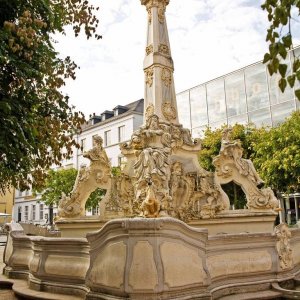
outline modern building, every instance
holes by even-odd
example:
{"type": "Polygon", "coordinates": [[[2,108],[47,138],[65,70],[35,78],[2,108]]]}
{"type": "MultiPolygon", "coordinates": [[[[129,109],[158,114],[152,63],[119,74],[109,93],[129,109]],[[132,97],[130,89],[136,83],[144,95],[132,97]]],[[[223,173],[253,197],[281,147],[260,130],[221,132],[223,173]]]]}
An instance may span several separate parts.
{"type": "MultiPolygon", "coordinates": [[[[278,86],[279,75],[270,76],[265,65],[261,61],[233,72],[204,83],[184,91],[177,94],[177,101],[180,121],[186,128],[190,128],[194,137],[201,137],[206,127],[217,128],[224,124],[233,125],[237,123],[245,124],[249,123],[253,123],[258,126],[274,126],[281,122],[295,110],[300,107],[300,102],[295,98],[294,89],[287,87],[284,93],[281,92],[278,86]]],[[[291,69],[292,53],[290,52],[284,62],[288,64],[288,73],[291,69]]],[[[300,46],[294,50],[296,56],[300,56],[300,46]]],[[[299,88],[299,82],[295,89],[299,88]]]]}
{"type": "MultiPolygon", "coordinates": [[[[124,106],[118,106],[110,111],[105,111],[99,115],[92,115],[87,123],[82,128],[82,132],[76,137],[78,145],[79,143],[83,150],[74,148],[73,155],[70,159],[62,161],[62,166],[53,166],[53,169],[64,168],[74,168],[78,169],[82,164],[89,165],[89,160],[83,157],[83,151],[93,148],[93,137],[97,135],[102,136],[104,143],[103,145],[111,162],[112,166],[117,166],[122,164],[122,157],[119,148],[120,143],[128,141],[133,133],[143,122],[143,114],[144,100],[140,99],[124,106]]],[[[18,222],[26,222],[38,224],[48,224],[50,217],[50,208],[40,201],[41,195],[34,196],[30,190],[22,192],[17,190],[15,194],[13,214],[13,219],[18,222]]],[[[93,211],[87,211],[87,215],[96,214],[98,213],[97,209],[93,211]]],[[[54,209],[53,214],[56,215],[56,209],[54,209]]]]}

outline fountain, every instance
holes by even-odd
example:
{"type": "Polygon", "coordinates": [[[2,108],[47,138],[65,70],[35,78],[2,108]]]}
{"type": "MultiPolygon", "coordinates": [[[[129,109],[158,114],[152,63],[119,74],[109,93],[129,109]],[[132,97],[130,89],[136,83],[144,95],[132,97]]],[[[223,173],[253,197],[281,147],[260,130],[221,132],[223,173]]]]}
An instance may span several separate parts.
{"type": "Polygon", "coordinates": [[[147,29],[147,41],[144,64],[145,82],[145,98],[144,123],[132,136],[130,141],[121,145],[121,151],[128,161],[119,176],[113,176],[100,136],[94,148],[84,154],[92,164],[79,170],[75,185],[70,195],[64,195],[59,204],[59,218],[56,223],[62,234],[61,238],[30,237],[25,235],[19,224],[9,224],[8,240],[4,255],[4,275],[13,282],[14,292],[22,296],[67,299],[151,299],[273,299],[293,293],[285,289],[287,280],[298,283],[300,270],[300,229],[290,230],[285,223],[274,227],[274,222],[279,210],[278,201],[270,188],[262,188],[262,182],[251,161],[242,158],[242,150],[239,140],[232,140],[230,127],[224,130],[219,155],[214,158],[215,172],[208,172],[199,165],[197,156],[202,147],[199,139],[193,140],[189,131],[179,124],[173,76],[174,70],[167,30],[165,12],[170,0],[140,0],[148,12],[147,29]],[[247,209],[233,211],[229,209],[229,200],[221,185],[232,181],[241,186],[247,198],[247,209]],[[105,198],[100,202],[100,215],[96,218],[84,217],[84,208],[88,197],[98,187],[106,190],[105,198]]]}

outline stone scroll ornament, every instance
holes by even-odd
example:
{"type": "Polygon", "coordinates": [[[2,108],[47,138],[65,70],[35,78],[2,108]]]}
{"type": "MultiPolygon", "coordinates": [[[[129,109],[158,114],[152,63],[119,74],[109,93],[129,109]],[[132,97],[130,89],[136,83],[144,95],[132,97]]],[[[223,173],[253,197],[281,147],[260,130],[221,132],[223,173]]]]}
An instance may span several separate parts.
{"type": "Polygon", "coordinates": [[[274,232],[277,239],[276,245],[276,249],[279,257],[280,264],[280,268],[283,269],[289,269],[293,267],[292,250],[290,245],[291,233],[287,225],[288,224],[282,223],[275,227],[274,232]]]}
{"type": "Polygon", "coordinates": [[[95,146],[90,150],[82,155],[90,160],[90,167],[82,166],[78,172],[77,177],[72,192],[68,195],[63,194],[58,206],[58,216],[61,218],[70,218],[81,217],[85,215],[85,205],[87,200],[92,192],[99,188],[107,190],[106,195],[109,194],[111,187],[111,171],[110,162],[102,145],[103,141],[100,136],[96,136],[94,139],[95,146]]]}
{"type": "Polygon", "coordinates": [[[220,184],[226,184],[232,181],[239,185],[240,185],[246,196],[247,200],[247,207],[252,210],[273,210],[275,211],[279,209],[279,203],[271,188],[260,188],[264,183],[257,172],[251,160],[242,158],[243,149],[239,140],[232,140],[231,136],[232,128],[224,128],[223,132],[220,151],[218,156],[213,159],[213,163],[216,168],[216,177],[220,184]]]}

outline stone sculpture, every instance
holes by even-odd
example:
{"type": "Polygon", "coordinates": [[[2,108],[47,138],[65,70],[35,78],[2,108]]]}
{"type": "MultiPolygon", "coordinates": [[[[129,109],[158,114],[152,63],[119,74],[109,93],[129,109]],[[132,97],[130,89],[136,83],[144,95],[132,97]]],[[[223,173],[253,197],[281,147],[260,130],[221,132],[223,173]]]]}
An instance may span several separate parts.
{"type": "Polygon", "coordinates": [[[220,154],[213,159],[213,163],[216,168],[216,177],[220,184],[226,184],[232,181],[239,185],[240,185],[246,196],[247,200],[247,207],[252,210],[278,210],[278,201],[270,188],[260,188],[264,183],[256,171],[254,166],[251,160],[242,158],[243,149],[239,140],[232,140],[231,135],[232,128],[224,128],[223,133],[220,154]]]}
{"type": "Polygon", "coordinates": [[[84,212],[84,204],[91,191],[98,187],[108,189],[104,207],[105,212],[99,212],[107,219],[123,216],[130,217],[141,216],[149,218],[169,215],[185,221],[201,219],[214,218],[220,213],[229,209],[230,203],[227,195],[222,189],[221,185],[233,181],[241,186],[246,195],[248,208],[252,210],[273,210],[278,208],[278,202],[270,188],[260,189],[263,182],[257,173],[251,161],[242,157],[243,150],[239,141],[233,141],[231,137],[231,128],[226,129],[223,133],[222,144],[219,155],[214,159],[215,173],[206,171],[198,163],[198,153],[201,149],[200,139],[192,139],[190,131],[179,123],[173,74],[174,69],[165,17],[165,10],[170,0],[141,0],[148,12],[148,32],[144,65],[145,80],[144,125],[133,133],[130,141],[121,145],[121,151],[127,162],[120,175],[110,178],[110,166],[106,155],[102,147],[102,140],[98,138],[98,145],[84,155],[91,160],[91,167],[80,169],[75,186],[70,196],[64,196],[60,202],[58,214],[62,217],[69,217],[82,216],[84,212]]]}
{"type": "Polygon", "coordinates": [[[59,202],[58,209],[58,216],[62,218],[67,217],[79,217],[85,215],[85,204],[87,200],[90,195],[95,189],[100,188],[107,190],[108,194],[111,187],[111,176],[110,163],[105,151],[102,145],[103,141],[100,136],[96,136],[94,139],[95,146],[90,150],[82,155],[90,160],[90,167],[81,166],[76,179],[72,192],[68,195],[63,195],[59,202]]]}
{"type": "Polygon", "coordinates": [[[292,250],[290,243],[291,237],[291,233],[286,223],[282,223],[275,227],[274,232],[277,239],[276,245],[276,249],[279,257],[280,264],[280,268],[283,269],[289,269],[293,267],[292,250]]]}

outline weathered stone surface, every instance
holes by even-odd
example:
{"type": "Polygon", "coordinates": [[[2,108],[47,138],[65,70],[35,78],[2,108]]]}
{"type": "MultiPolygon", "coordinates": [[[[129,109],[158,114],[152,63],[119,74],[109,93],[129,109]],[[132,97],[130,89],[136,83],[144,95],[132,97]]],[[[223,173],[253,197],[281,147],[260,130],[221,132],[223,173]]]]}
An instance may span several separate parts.
{"type": "Polygon", "coordinates": [[[47,274],[56,275],[61,275],[73,277],[82,278],[84,279],[88,268],[89,260],[88,258],[76,256],[60,255],[53,255],[51,254],[47,256],[45,263],[45,271],[47,274]]]}
{"type": "Polygon", "coordinates": [[[156,265],[154,260],[153,247],[148,241],[138,241],[133,248],[133,255],[132,262],[129,273],[129,285],[135,290],[154,290],[158,283],[158,275],[156,265]]]}
{"type": "Polygon", "coordinates": [[[92,261],[91,269],[88,275],[87,279],[94,284],[100,284],[109,287],[113,287],[120,288],[124,283],[124,277],[126,258],[127,251],[126,246],[123,242],[117,242],[115,243],[111,243],[104,247],[104,249],[99,253],[94,261],[92,261]]]}
{"type": "Polygon", "coordinates": [[[254,251],[252,252],[243,250],[243,252],[238,252],[226,253],[217,255],[209,256],[207,260],[207,264],[209,272],[212,278],[220,276],[224,276],[236,274],[255,273],[255,272],[270,271],[272,267],[272,258],[269,252],[265,250],[261,251],[254,251]]]}
{"type": "Polygon", "coordinates": [[[171,242],[163,242],[160,248],[164,271],[165,282],[170,288],[195,284],[203,284],[204,279],[206,275],[203,268],[202,260],[197,249],[193,249],[185,245],[179,243],[171,242]]]}

